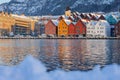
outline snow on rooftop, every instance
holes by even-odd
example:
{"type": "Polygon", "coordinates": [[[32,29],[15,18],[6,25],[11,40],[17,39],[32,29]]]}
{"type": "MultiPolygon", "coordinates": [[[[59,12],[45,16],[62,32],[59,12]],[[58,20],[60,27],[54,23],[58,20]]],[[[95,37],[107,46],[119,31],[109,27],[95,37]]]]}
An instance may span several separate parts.
{"type": "Polygon", "coordinates": [[[77,22],[72,22],[72,24],[76,25],[77,22]]]}
{"type": "Polygon", "coordinates": [[[64,20],[67,25],[71,24],[71,21],[66,19],[64,19],[64,20]]]}
{"type": "Polygon", "coordinates": [[[59,22],[56,20],[50,20],[54,23],[52,24],[55,24],[55,26],[59,26],[58,25],[59,22]]]}
{"type": "Polygon", "coordinates": [[[110,24],[105,20],[99,20],[98,23],[100,26],[110,26],[110,24]]]}
{"type": "Polygon", "coordinates": [[[22,18],[27,19],[31,19],[29,17],[22,15],[18,15],[12,14],[13,17],[22,18]]]}
{"type": "Polygon", "coordinates": [[[81,20],[85,25],[90,23],[89,22],[89,21],[85,19],[81,19],[81,20]]]}

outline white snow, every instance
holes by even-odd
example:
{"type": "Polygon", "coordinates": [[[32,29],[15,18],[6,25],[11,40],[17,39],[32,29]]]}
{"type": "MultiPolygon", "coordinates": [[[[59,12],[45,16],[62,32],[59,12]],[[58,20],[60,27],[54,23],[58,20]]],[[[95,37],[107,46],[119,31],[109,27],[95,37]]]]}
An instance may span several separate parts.
{"type": "Polygon", "coordinates": [[[77,6],[82,4],[86,5],[95,4],[101,5],[102,4],[109,4],[113,2],[115,0],[96,0],[98,1],[94,0],[76,0],[74,4],[73,4],[71,8],[73,8],[77,7],[77,6]]]}
{"type": "Polygon", "coordinates": [[[71,24],[71,21],[66,19],[64,19],[64,20],[67,25],[71,24]]]}
{"type": "Polygon", "coordinates": [[[25,60],[19,65],[11,67],[5,66],[0,66],[0,80],[119,80],[120,78],[120,66],[119,66],[115,64],[107,66],[106,67],[101,69],[99,66],[96,66],[94,69],[94,70],[86,72],[76,71],[66,72],[62,70],[57,70],[50,72],[46,72],[46,68],[45,67],[42,63],[31,56],[29,56],[31,55],[27,56],[25,60]]]}
{"type": "Polygon", "coordinates": [[[56,20],[52,20],[52,22],[56,25],[54,26],[58,26],[58,23],[60,23],[56,20]]]}

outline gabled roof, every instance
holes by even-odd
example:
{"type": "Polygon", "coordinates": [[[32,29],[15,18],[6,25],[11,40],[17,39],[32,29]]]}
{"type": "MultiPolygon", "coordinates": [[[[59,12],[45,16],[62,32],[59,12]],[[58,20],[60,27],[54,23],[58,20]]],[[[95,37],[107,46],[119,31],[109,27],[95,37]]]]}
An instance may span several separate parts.
{"type": "Polygon", "coordinates": [[[71,21],[66,19],[63,19],[67,25],[71,24],[71,21]]]}
{"type": "Polygon", "coordinates": [[[86,19],[81,19],[81,20],[85,25],[89,23],[90,21],[86,19]]]}
{"type": "Polygon", "coordinates": [[[101,15],[99,18],[99,20],[106,20],[105,15],[101,15]]]}
{"type": "Polygon", "coordinates": [[[58,20],[51,20],[55,26],[58,26],[58,22],[59,24],[58,20]]]}
{"type": "Polygon", "coordinates": [[[71,23],[75,25],[76,23],[77,22],[73,22],[71,23]]]}
{"type": "Polygon", "coordinates": [[[106,27],[111,25],[105,20],[99,20],[97,24],[97,25],[102,26],[106,26],[106,27]]]}

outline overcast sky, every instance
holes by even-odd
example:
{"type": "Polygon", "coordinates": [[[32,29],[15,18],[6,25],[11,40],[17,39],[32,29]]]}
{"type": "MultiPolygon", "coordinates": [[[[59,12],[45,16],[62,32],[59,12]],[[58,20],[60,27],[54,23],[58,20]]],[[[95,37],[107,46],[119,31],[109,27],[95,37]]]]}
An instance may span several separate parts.
{"type": "Polygon", "coordinates": [[[0,5],[2,3],[9,2],[11,0],[0,0],[0,5]]]}

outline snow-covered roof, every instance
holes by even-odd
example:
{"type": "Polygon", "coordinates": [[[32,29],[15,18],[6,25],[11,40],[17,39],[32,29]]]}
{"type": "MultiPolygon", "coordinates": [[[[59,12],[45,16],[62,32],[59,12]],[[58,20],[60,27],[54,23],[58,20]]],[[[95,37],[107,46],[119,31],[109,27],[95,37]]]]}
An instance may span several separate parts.
{"type": "Polygon", "coordinates": [[[100,26],[110,26],[110,24],[105,20],[99,20],[97,24],[100,26]]]}
{"type": "Polygon", "coordinates": [[[78,16],[79,19],[82,19],[81,16],[78,16]]]}
{"type": "Polygon", "coordinates": [[[66,19],[64,19],[64,20],[67,25],[71,24],[71,21],[66,19]]]}
{"type": "Polygon", "coordinates": [[[71,23],[75,25],[76,23],[77,22],[73,22],[71,23]]]}
{"type": "Polygon", "coordinates": [[[58,20],[50,20],[54,23],[52,24],[55,24],[55,26],[58,26],[58,22],[59,24],[58,20]]]}
{"type": "Polygon", "coordinates": [[[26,19],[32,19],[28,17],[23,15],[18,15],[12,14],[13,17],[26,19]]]}
{"type": "Polygon", "coordinates": [[[85,25],[89,23],[89,21],[85,19],[81,19],[81,20],[85,25]]]}
{"type": "Polygon", "coordinates": [[[69,17],[73,20],[74,20],[74,17],[72,16],[69,17]]]}

